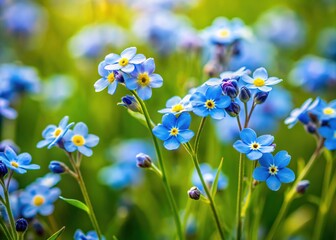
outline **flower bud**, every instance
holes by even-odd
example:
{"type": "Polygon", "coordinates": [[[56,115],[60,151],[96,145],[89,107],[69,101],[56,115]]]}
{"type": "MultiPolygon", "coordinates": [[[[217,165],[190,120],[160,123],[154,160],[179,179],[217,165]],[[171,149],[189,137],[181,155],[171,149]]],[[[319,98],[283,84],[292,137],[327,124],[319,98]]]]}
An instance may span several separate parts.
{"type": "Polygon", "coordinates": [[[267,92],[259,92],[255,94],[254,99],[254,103],[257,104],[261,104],[265,102],[267,98],[269,93],[267,92]]]}
{"type": "Polygon", "coordinates": [[[16,225],[15,225],[17,233],[18,232],[24,232],[26,231],[28,227],[28,223],[26,219],[22,218],[20,218],[16,221],[16,225]]]}
{"type": "Polygon", "coordinates": [[[142,153],[140,153],[136,155],[137,162],[137,166],[141,168],[150,168],[152,166],[152,162],[150,156],[147,156],[149,155],[142,153]]]}
{"type": "Polygon", "coordinates": [[[316,132],[316,128],[315,124],[314,124],[310,122],[308,124],[304,125],[306,131],[311,134],[315,134],[316,132]]]}
{"type": "Polygon", "coordinates": [[[0,162],[0,178],[3,178],[8,172],[8,170],[5,164],[1,161],[0,162]]]}
{"type": "Polygon", "coordinates": [[[125,82],[123,74],[117,71],[114,71],[115,78],[118,82],[123,83],[125,82]]]}
{"type": "Polygon", "coordinates": [[[200,199],[201,193],[200,191],[197,187],[193,186],[188,192],[188,194],[191,199],[198,200],[200,199]]]}
{"type": "Polygon", "coordinates": [[[51,161],[49,165],[49,169],[52,173],[59,174],[64,173],[66,171],[67,167],[64,163],[57,161],[51,161]]]}
{"type": "Polygon", "coordinates": [[[221,87],[224,94],[232,98],[238,97],[237,96],[239,92],[238,84],[236,80],[227,80],[222,83],[221,87]]]}
{"type": "Polygon", "coordinates": [[[232,102],[226,109],[225,107],[225,111],[232,117],[237,117],[238,113],[239,115],[240,109],[240,105],[234,102],[232,102]]]}
{"type": "Polygon", "coordinates": [[[43,226],[38,220],[34,219],[32,225],[35,233],[39,236],[43,236],[45,234],[45,230],[43,226]]]}
{"type": "Polygon", "coordinates": [[[134,112],[142,112],[141,109],[141,108],[138,102],[135,97],[134,97],[130,95],[127,95],[121,98],[121,100],[123,101],[117,104],[125,107],[130,110],[134,112]]]}
{"type": "Polygon", "coordinates": [[[296,192],[302,194],[304,194],[306,191],[310,184],[311,183],[307,180],[303,180],[299,182],[296,187],[296,192]]]}
{"type": "Polygon", "coordinates": [[[240,89],[239,99],[243,102],[246,103],[250,100],[251,96],[251,93],[249,89],[244,86],[240,89]]]}

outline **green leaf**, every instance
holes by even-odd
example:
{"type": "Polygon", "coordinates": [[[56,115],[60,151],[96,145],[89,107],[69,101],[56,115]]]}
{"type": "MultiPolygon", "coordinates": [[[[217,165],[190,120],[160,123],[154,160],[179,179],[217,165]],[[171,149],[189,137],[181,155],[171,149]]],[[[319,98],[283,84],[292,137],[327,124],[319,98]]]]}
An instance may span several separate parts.
{"type": "Polygon", "coordinates": [[[146,120],[143,114],[138,112],[133,112],[135,111],[128,110],[128,112],[132,117],[136,119],[142,124],[147,127],[146,120]]]}
{"type": "Polygon", "coordinates": [[[329,151],[329,150],[325,148],[324,153],[324,157],[325,157],[327,161],[332,162],[332,157],[333,159],[331,151],[329,151]]]}
{"type": "Polygon", "coordinates": [[[211,196],[214,198],[216,194],[217,191],[218,181],[221,171],[224,158],[222,158],[218,167],[217,171],[216,176],[212,185],[211,190],[211,196]]]}
{"type": "Polygon", "coordinates": [[[86,205],[80,201],[75,199],[71,199],[65,198],[61,196],[59,198],[68,203],[88,213],[89,215],[90,213],[89,209],[86,205]]]}
{"type": "Polygon", "coordinates": [[[56,232],[51,236],[46,240],[55,240],[62,234],[65,229],[65,227],[64,225],[61,229],[56,232]]]}

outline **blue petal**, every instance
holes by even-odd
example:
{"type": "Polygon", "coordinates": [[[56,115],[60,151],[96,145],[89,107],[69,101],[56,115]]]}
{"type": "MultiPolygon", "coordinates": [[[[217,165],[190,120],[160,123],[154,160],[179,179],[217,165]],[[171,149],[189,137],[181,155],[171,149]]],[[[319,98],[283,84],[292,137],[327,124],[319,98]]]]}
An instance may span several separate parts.
{"type": "Polygon", "coordinates": [[[81,122],[80,122],[76,124],[73,131],[74,131],[75,134],[78,134],[84,136],[84,137],[87,136],[88,132],[88,129],[85,123],[81,122]]]}
{"type": "Polygon", "coordinates": [[[179,117],[178,117],[176,121],[176,125],[179,130],[188,129],[190,125],[191,121],[191,117],[189,113],[184,112],[182,113],[181,113],[179,117]]]}
{"type": "Polygon", "coordinates": [[[119,61],[121,57],[120,56],[120,55],[113,53],[109,54],[105,57],[105,64],[113,64],[119,61]]]}
{"type": "Polygon", "coordinates": [[[120,69],[122,71],[126,73],[131,73],[135,68],[135,66],[131,63],[128,64],[120,69]]]}
{"type": "Polygon", "coordinates": [[[259,149],[260,152],[263,153],[269,153],[274,151],[275,150],[275,146],[271,146],[273,145],[269,146],[261,146],[259,149]]]}
{"type": "Polygon", "coordinates": [[[111,71],[120,70],[121,68],[121,67],[118,63],[114,63],[114,64],[107,65],[106,64],[105,69],[111,71]]]}
{"type": "Polygon", "coordinates": [[[36,146],[38,148],[42,148],[48,145],[53,141],[51,140],[42,140],[38,142],[36,146]]]}
{"type": "Polygon", "coordinates": [[[30,164],[30,163],[32,159],[31,155],[28,153],[23,153],[19,155],[18,154],[17,161],[19,164],[20,165],[26,165],[30,164]]]}
{"type": "Polygon", "coordinates": [[[47,205],[42,205],[39,209],[39,213],[43,216],[48,216],[52,214],[54,210],[54,206],[51,204],[45,204],[47,205]]]}
{"type": "Polygon", "coordinates": [[[37,208],[33,206],[28,206],[24,208],[23,207],[22,213],[25,218],[30,218],[34,217],[37,213],[37,208]]]}
{"type": "Polygon", "coordinates": [[[147,100],[151,98],[152,94],[152,89],[149,87],[141,87],[137,89],[138,94],[141,99],[143,100],[147,100]]]}
{"type": "Polygon", "coordinates": [[[99,79],[99,80],[95,82],[94,87],[96,92],[99,92],[105,89],[110,83],[108,80],[109,79],[103,78],[99,79]]]}
{"type": "Polygon", "coordinates": [[[199,116],[204,117],[208,116],[210,112],[203,106],[199,106],[201,107],[194,107],[193,110],[194,114],[198,115],[199,116]]]}
{"type": "Polygon", "coordinates": [[[264,155],[258,160],[261,166],[268,168],[270,165],[274,164],[274,162],[273,155],[269,153],[264,153],[266,154],[262,154],[264,155]]]}
{"type": "Polygon", "coordinates": [[[188,129],[189,130],[185,130],[179,131],[179,134],[177,136],[179,142],[181,143],[185,143],[189,141],[194,135],[194,132],[193,131],[188,129]]]}
{"type": "Polygon", "coordinates": [[[260,144],[266,146],[264,145],[269,145],[273,143],[274,139],[275,138],[271,135],[263,135],[259,137],[258,137],[256,141],[257,142],[260,144]]]}
{"type": "Polygon", "coordinates": [[[177,118],[176,118],[174,114],[168,113],[170,114],[165,114],[162,118],[162,123],[167,129],[171,129],[172,127],[176,127],[177,118]]]}
{"type": "Polygon", "coordinates": [[[77,150],[77,147],[70,141],[68,141],[64,143],[64,146],[67,152],[73,152],[77,150]]]}
{"type": "Polygon", "coordinates": [[[241,140],[237,140],[233,145],[233,146],[238,152],[246,154],[247,153],[251,151],[250,147],[242,141],[241,140]]]}
{"type": "Polygon", "coordinates": [[[323,137],[329,139],[327,138],[332,138],[334,134],[333,135],[333,131],[328,127],[325,126],[321,127],[318,129],[319,134],[323,137]]]}
{"type": "Polygon", "coordinates": [[[78,151],[84,155],[88,157],[92,156],[93,152],[91,149],[85,146],[78,146],[78,151]]]}
{"type": "Polygon", "coordinates": [[[272,191],[276,191],[279,190],[281,186],[281,182],[279,180],[276,176],[272,176],[272,174],[266,181],[266,183],[270,190],[271,189],[272,191]]]}
{"type": "Polygon", "coordinates": [[[249,128],[247,128],[243,129],[240,133],[240,137],[242,141],[248,144],[249,144],[255,141],[257,137],[257,136],[255,132],[255,131],[249,128]]]}
{"type": "Polygon", "coordinates": [[[167,99],[166,106],[168,108],[170,108],[175,105],[179,103],[180,103],[181,99],[182,101],[181,97],[177,96],[175,96],[173,97],[168,100],[167,99]]]}
{"type": "Polygon", "coordinates": [[[151,74],[150,77],[150,82],[149,86],[153,88],[158,88],[162,86],[163,82],[163,78],[158,74],[151,74]]]}
{"type": "Polygon", "coordinates": [[[253,150],[245,155],[251,160],[256,160],[261,158],[263,154],[260,152],[256,150],[253,150]]]}
{"type": "Polygon", "coordinates": [[[245,82],[250,84],[253,85],[254,79],[253,79],[249,76],[248,75],[244,75],[244,77],[243,75],[241,79],[245,82]]]}
{"type": "Polygon", "coordinates": [[[5,155],[9,161],[16,160],[17,158],[17,156],[15,152],[11,147],[7,146],[6,145],[4,153],[5,155]]]}
{"type": "Polygon", "coordinates": [[[205,95],[207,99],[217,99],[222,93],[222,89],[219,87],[209,86],[207,90],[205,95]]]}
{"type": "Polygon", "coordinates": [[[170,137],[170,133],[168,129],[162,125],[160,123],[158,126],[154,127],[152,131],[155,136],[161,140],[165,141],[166,140],[170,137]]]}
{"type": "Polygon", "coordinates": [[[109,85],[108,88],[108,94],[113,95],[115,93],[118,83],[119,82],[115,81],[109,85]]]}
{"type": "Polygon", "coordinates": [[[66,141],[71,141],[71,137],[72,138],[74,134],[73,130],[68,130],[63,137],[63,140],[66,141]]]}
{"type": "Polygon", "coordinates": [[[275,77],[272,77],[268,79],[265,83],[265,85],[274,85],[282,81],[283,80],[275,77]]]}
{"type": "Polygon", "coordinates": [[[265,85],[266,86],[258,87],[259,90],[264,92],[268,92],[272,90],[272,88],[265,85]]]}
{"type": "Polygon", "coordinates": [[[137,51],[137,48],[135,47],[131,47],[126,49],[120,54],[121,58],[123,58],[132,59],[135,55],[137,51]]]}
{"type": "Polygon", "coordinates": [[[24,169],[33,170],[40,169],[40,166],[36,164],[31,164],[29,165],[19,166],[24,169]]]}
{"type": "Polygon", "coordinates": [[[210,111],[210,115],[213,119],[220,120],[224,118],[225,116],[225,111],[222,109],[215,108],[210,111]]]}
{"type": "Polygon", "coordinates": [[[48,192],[47,200],[48,202],[52,202],[56,201],[59,197],[61,193],[61,190],[58,188],[51,188],[53,189],[49,189],[48,192]]]}
{"type": "Polygon", "coordinates": [[[69,119],[69,118],[70,117],[66,116],[62,118],[59,124],[59,127],[63,129],[65,129],[68,123],[69,119]]]}
{"type": "Polygon", "coordinates": [[[231,102],[231,98],[227,96],[219,96],[221,97],[217,99],[216,102],[216,107],[219,108],[225,108],[229,106],[231,102]]]}
{"type": "Polygon", "coordinates": [[[90,147],[95,147],[99,142],[99,137],[95,135],[91,134],[90,134],[86,137],[85,142],[85,146],[90,147]]]}
{"type": "Polygon", "coordinates": [[[130,90],[134,90],[138,87],[137,78],[129,77],[130,78],[125,78],[125,83],[126,87],[130,90]]]}
{"type": "Polygon", "coordinates": [[[103,61],[99,63],[98,68],[98,72],[100,76],[104,77],[108,76],[109,73],[106,69],[105,71],[105,66],[107,65],[105,61],[103,61]]]}
{"type": "Polygon", "coordinates": [[[265,68],[259,68],[255,70],[253,74],[253,78],[255,79],[256,78],[260,78],[265,80],[268,79],[268,74],[265,68]]]}
{"type": "Polygon", "coordinates": [[[143,63],[145,71],[149,73],[147,74],[151,74],[153,73],[155,69],[155,65],[154,60],[153,58],[150,58],[148,59],[143,63]]]}
{"type": "Polygon", "coordinates": [[[294,172],[291,169],[287,168],[283,168],[285,169],[280,169],[278,173],[277,172],[277,176],[281,182],[285,183],[289,183],[294,181],[295,180],[295,176],[294,172]]]}
{"type": "Polygon", "coordinates": [[[130,63],[135,64],[139,64],[143,63],[146,59],[146,57],[142,54],[139,54],[135,55],[131,60],[130,58],[130,63]]]}
{"type": "Polygon", "coordinates": [[[327,149],[332,150],[336,150],[336,138],[332,139],[327,139],[324,144],[327,149]]]}
{"type": "Polygon", "coordinates": [[[197,105],[200,104],[205,104],[206,100],[207,100],[205,96],[201,93],[200,92],[196,92],[190,97],[190,101],[191,101],[193,106],[197,104],[197,105]]]}
{"type": "Polygon", "coordinates": [[[179,148],[180,144],[180,143],[177,139],[176,137],[171,137],[165,141],[164,142],[164,147],[168,150],[174,150],[178,148],[179,148]]]}
{"type": "Polygon", "coordinates": [[[287,151],[281,150],[283,151],[279,151],[274,157],[274,163],[278,168],[282,168],[286,167],[289,163],[291,159],[291,157],[288,153],[287,151]]]}
{"type": "Polygon", "coordinates": [[[270,175],[268,171],[268,168],[262,167],[258,167],[254,169],[253,174],[253,178],[258,181],[266,181],[266,180],[270,175]]]}

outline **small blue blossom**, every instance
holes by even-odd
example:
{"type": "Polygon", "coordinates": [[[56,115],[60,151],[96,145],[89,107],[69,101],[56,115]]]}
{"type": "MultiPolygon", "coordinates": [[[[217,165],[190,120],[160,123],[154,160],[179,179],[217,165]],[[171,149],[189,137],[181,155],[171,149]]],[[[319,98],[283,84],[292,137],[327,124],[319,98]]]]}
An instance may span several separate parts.
{"type": "Polygon", "coordinates": [[[1,98],[0,99],[0,116],[10,119],[15,119],[17,117],[17,113],[15,109],[14,109],[9,106],[10,102],[8,100],[1,98]]]}
{"type": "Polygon", "coordinates": [[[122,52],[120,56],[117,54],[112,53],[112,54],[107,55],[105,59],[106,64],[105,69],[111,71],[121,70],[123,72],[127,73],[131,73],[135,68],[135,64],[139,64],[145,61],[146,59],[144,55],[142,54],[136,54],[137,49],[135,48],[137,47],[131,47],[126,49],[122,52]]]}
{"type": "Polygon", "coordinates": [[[40,169],[40,166],[36,164],[30,164],[32,159],[30,154],[28,153],[24,153],[17,155],[13,149],[8,146],[6,146],[3,155],[0,155],[0,159],[7,167],[16,172],[20,174],[23,174],[27,172],[27,170],[31,170],[40,169]]]}
{"type": "Polygon", "coordinates": [[[299,121],[300,121],[304,124],[308,124],[308,123],[310,120],[308,113],[309,111],[317,106],[320,100],[318,97],[313,103],[311,98],[305,101],[300,108],[297,108],[295,109],[291,112],[289,117],[285,119],[285,124],[287,124],[289,128],[291,128],[299,121]]]}
{"type": "Polygon", "coordinates": [[[160,113],[166,114],[167,113],[179,114],[186,111],[192,111],[192,106],[190,102],[190,94],[189,94],[182,99],[178,96],[175,96],[166,101],[166,108],[163,109],[158,111],[160,113]]]}
{"type": "Polygon", "coordinates": [[[246,67],[242,67],[235,71],[227,71],[223,72],[220,74],[220,78],[211,78],[205,82],[206,85],[213,86],[219,86],[223,84],[223,82],[231,80],[237,80],[237,81],[243,76],[247,74],[251,71],[247,70],[246,71],[246,67]]]}
{"type": "MultiPolygon", "coordinates": [[[[86,234],[85,234],[79,229],[77,229],[74,235],[74,240],[99,240],[97,233],[94,231],[90,231],[86,234]]],[[[105,237],[102,237],[101,240],[105,240],[105,237]]]]}
{"type": "Polygon", "coordinates": [[[330,103],[326,103],[325,101],[321,99],[318,103],[316,107],[313,110],[312,108],[312,113],[318,116],[318,118],[322,121],[324,121],[336,118],[336,100],[331,101],[330,103]]]}
{"type": "Polygon", "coordinates": [[[163,81],[162,77],[158,74],[153,73],[155,69],[155,65],[153,57],[148,59],[140,64],[136,65],[134,71],[131,72],[129,76],[125,78],[125,83],[127,88],[131,90],[135,90],[139,93],[138,94],[141,99],[145,100],[149,99],[152,95],[152,88],[158,88],[162,86],[163,82],[163,81]]]}
{"type": "Polygon", "coordinates": [[[241,140],[237,140],[233,145],[233,146],[238,152],[246,154],[247,157],[251,160],[256,160],[262,157],[264,155],[262,154],[273,152],[275,148],[273,144],[274,138],[273,136],[269,135],[264,135],[257,137],[255,131],[249,128],[245,128],[240,132],[240,136],[241,140]]]}
{"type": "Polygon", "coordinates": [[[64,146],[67,152],[73,152],[77,150],[84,155],[88,157],[92,156],[93,152],[91,148],[96,146],[97,145],[99,141],[99,137],[95,135],[92,134],[88,134],[88,130],[87,125],[82,122],[80,122],[75,125],[74,130],[69,130],[64,136],[64,146]]]}
{"type": "Polygon", "coordinates": [[[209,115],[213,118],[219,120],[224,118],[225,117],[225,113],[224,108],[228,107],[229,106],[231,102],[231,98],[227,96],[222,95],[222,91],[221,88],[215,87],[208,87],[208,88],[205,93],[205,94],[199,91],[197,91],[193,93],[190,99],[191,103],[193,107],[193,112],[197,115],[203,117],[205,117],[209,115]]]}
{"type": "Polygon", "coordinates": [[[105,68],[107,65],[106,61],[102,61],[99,65],[98,68],[98,72],[101,77],[98,81],[95,82],[94,87],[96,92],[99,92],[105,89],[106,88],[108,88],[108,93],[112,95],[115,93],[118,83],[118,77],[117,79],[118,74],[122,74],[115,71],[110,71],[105,69],[105,68]]]}
{"type": "Polygon", "coordinates": [[[164,147],[169,150],[174,150],[179,148],[180,144],[186,143],[194,136],[194,132],[188,129],[191,122],[191,118],[190,113],[184,112],[179,115],[180,116],[176,116],[170,113],[166,114],[162,117],[162,123],[153,128],[153,132],[156,137],[164,141],[164,147]]]}
{"type": "Polygon", "coordinates": [[[52,214],[54,210],[54,206],[53,204],[59,197],[61,192],[59,188],[51,188],[36,184],[34,184],[29,186],[22,192],[20,196],[20,200],[22,207],[22,212],[23,216],[27,218],[31,218],[39,214],[43,216],[48,216],[52,214]]]}
{"type": "Polygon", "coordinates": [[[336,150],[336,119],[333,119],[328,122],[328,125],[323,126],[318,129],[319,134],[324,138],[325,138],[324,146],[328,149],[331,150],[336,150]]]}
{"type": "Polygon", "coordinates": [[[274,85],[282,81],[283,80],[275,77],[268,77],[268,74],[265,68],[257,68],[253,73],[253,78],[247,75],[242,76],[242,80],[247,83],[246,87],[250,89],[257,89],[264,92],[268,92],[272,90],[272,89],[270,86],[274,85]]]}
{"type": "Polygon", "coordinates": [[[44,177],[39,178],[38,177],[34,183],[39,185],[44,186],[51,188],[55,186],[61,179],[60,175],[59,174],[49,173],[44,176],[44,177]]]}
{"type": "Polygon", "coordinates": [[[295,177],[294,172],[290,169],[286,167],[289,164],[291,157],[287,152],[283,150],[278,152],[274,157],[271,153],[267,153],[262,156],[259,160],[261,166],[256,168],[253,172],[253,178],[259,181],[266,181],[267,187],[273,191],[276,191],[280,189],[282,183],[289,183],[294,181],[295,177]]]}
{"type": "MultiPolygon", "coordinates": [[[[209,164],[205,163],[201,163],[200,166],[201,172],[204,179],[209,189],[211,189],[213,183],[215,179],[217,172],[217,170],[212,168],[209,164]]],[[[219,176],[217,186],[217,190],[220,191],[226,189],[228,185],[228,178],[221,172],[219,176]]],[[[195,170],[192,175],[192,184],[202,191],[204,193],[205,191],[203,187],[202,183],[198,175],[196,170],[195,170]]]]}

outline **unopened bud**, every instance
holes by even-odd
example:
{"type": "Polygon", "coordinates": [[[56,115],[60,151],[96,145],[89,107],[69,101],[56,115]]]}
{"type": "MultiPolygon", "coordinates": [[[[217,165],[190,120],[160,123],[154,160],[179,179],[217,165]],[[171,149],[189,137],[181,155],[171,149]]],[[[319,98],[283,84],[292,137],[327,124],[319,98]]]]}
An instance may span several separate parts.
{"type": "Polygon", "coordinates": [[[265,102],[267,98],[269,93],[267,92],[259,92],[255,94],[254,99],[254,103],[257,104],[261,104],[265,102]]]}
{"type": "Polygon", "coordinates": [[[251,97],[251,93],[249,89],[244,86],[240,89],[239,99],[243,102],[245,103],[249,101],[251,97]]]}
{"type": "Polygon", "coordinates": [[[8,172],[8,170],[5,164],[1,161],[0,162],[0,178],[3,178],[8,172]]]}
{"type": "Polygon", "coordinates": [[[134,112],[141,112],[141,108],[138,102],[135,97],[134,97],[130,95],[127,95],[123,97],[122,96],[121,101],[123,101],[117,104],[125,107],[130,110],[134,112]]]}
{"type": "Polygon", "coordinates": [[[227,80],[222,83],[221,87],[224,94],[232,98],[238,97],[237,96],[239,92],[238,84],[236,80],[227,80]]]}
{"type": "Polygon", "coordinates": [[[142,153],[140,153],[136,155],[137,162],[137,166],[141,168],[150,168],[152,166],[152,162],[150,156],[147,156],[149,155],[142,153]]]}
{"type": "Polygon", "coordinates": [[[299,182],[296,187],[296,192],[302,194],[304,194],[308,188],[310,184],[311,183],[307,180],[303,180],[299,182]]]}
{"type": "Polygon", "coordinates": [[[57,161],[51,161],[49,165],[49,169],[52,173],[59,174],[64,173],[66,171],[67,167],[64,163],[57,161]]]}
{"type": "Polygon", "coordinates": [[[225,108],[225,111],[232,117],[237,117],[238,113],[239,115],[240,109],[240,105],[234,102],[233,102],[228,106],[230,107],[225,108]]]}
{"type": "Polygon", "coordinates": [[[17,220],[15,225],[17,233],[18,232],[24,232],[26,231],[28,227],[28,223],[26,219],[22,218],[21,218],[17,220]]]}
{"type": "Polygon", "coordinates": [[[191,199],[198,200],[200,199],[201,194],[200,190],[196,187],[195,186],[191,188],[188,192],[188,194],[191,199]]]}

